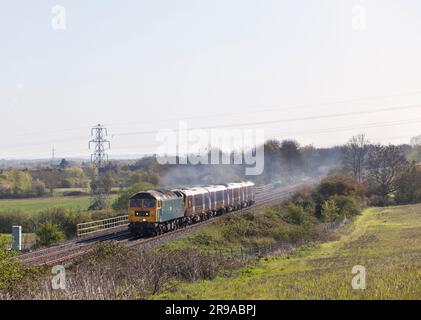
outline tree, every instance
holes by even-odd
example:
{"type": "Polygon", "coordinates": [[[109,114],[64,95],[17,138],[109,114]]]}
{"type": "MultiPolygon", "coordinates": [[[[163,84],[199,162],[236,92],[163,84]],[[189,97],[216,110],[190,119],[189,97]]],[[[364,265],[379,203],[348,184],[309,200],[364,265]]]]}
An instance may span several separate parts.
{"type": "Polygon", "coordinates": [[[294,172],[294,170],[297,166],[301,166],[303,164],[299,145],[298,142],[291,140],[285,140],[281,142],[280,150],[280,154],[282,158],[285,162],[287,166],[287,169],[291,176],[294,172]]]}
{"type": "Polygon", "coordinates": [[[0,175],[0,196],[7,197],[17,197],[27,195],[31,192],[32,183],[32,179],[31,175],[27,172],[22,171],[18,170],[9,170],[0,175]]]}
{"type": "Polygon", "coordinates": [[[160,177],[158,173],[152,172],[150,174],[149,172],[148,178],[148,182],[154,185],[157,185],[159,183],[160,177]]]}
{"type": "Polygon", "coordinates": [[[358,134],[360,135],[353,136],[345,147],[344,152],[344,162],[346,167],[350,168],[353,174],[353,177],[361,184],[363,177],[363,173],[367,155],[369,143],[364,134],[358,134]]]}
{"type": "Polygon", "coordinates": [[[129,178],[129,184],[131,185],[136,184],[141,182],[142,178],[140,174],[136,172],[137,173],[133,173],[129,178]]]}
{"type": "Polygon", "coordinates": [[[66,159],[62,159],[59,165],[59,167],[61,170],[65,170],[70,164],[69,163],[66,159]]]}
{"type": "Polygon", "coordinates": [[[104,189],[105,192],[108,193],[110,192],[115,183],[115,181],[113,177],[111,172],[107,172],[103,178],[102,181],[102,185],[104,189]]]}
{"type": "Polygon", "coordinates": [[[32,184],[32,189],[34,193],[37,197],[41,197],[45,195],[46,191],[45,184],[41,181],[37,179],[32,184]]]}
{"type": "Polygon", "coordinates": [[[384,146],[380,145],[374,145],[371,149],[368,155],[367,165],[369,178],[370,181],[374,186],[375,191],[380,195],[385,198],[392,193],[396,191],[397,185],[396,183],[398,178],[404,173],[408,166],[408,162],[398,147],[393,145],[384,146]]]}
{"type": "Polygon", "coordinates": [[[57,170],[51,169],[47,169],[47,168],[40,171],[40,179],[45,183],[46,187],[50,190],[50,194],[52,195],[57,185],[57,182],[60,180],[61,176],[60,172],[57,170]]]}
{"type": "Polygon", "coordinates": [[[38,238],[36,245],[38,247],[50,246],[51,245],[56,244],[64,239],[64,233],[59,229],[57,225],[53,224],[50,222],[45,222],[39,226],[35,234],[39,237],[38,238]]]}
{"type": "Polygon", "coordinates": [[[400,204],[416,203],[421,201],[421,168],[417,168],[415,162],[412,162],[406,171],[398,178],[396,183],[397,189],[395,198],[397,203],[400,204]]]}
{"type": "Polygon", "coordinates": [[[281,173],[281,156],[280,151],[281,145],[278,140],[267,140],[264,145],[264,166],[263,181],[267,182],[279,180],[281,173]]]}

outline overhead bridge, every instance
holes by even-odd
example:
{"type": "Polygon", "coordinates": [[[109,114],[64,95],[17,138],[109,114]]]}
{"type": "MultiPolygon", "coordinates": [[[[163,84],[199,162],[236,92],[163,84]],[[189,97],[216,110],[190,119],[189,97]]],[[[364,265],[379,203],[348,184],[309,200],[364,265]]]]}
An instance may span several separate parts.
{"type": "Polygon", "coordinates": [[[128,224],[129,224],[128,215],[123,215],[125,216],[120,216],[94,221],[83,223],[77,224],[77,237],[82,237],[90,235],[100,235],[105,232],[114,230],[127,228],[128,224]]]}

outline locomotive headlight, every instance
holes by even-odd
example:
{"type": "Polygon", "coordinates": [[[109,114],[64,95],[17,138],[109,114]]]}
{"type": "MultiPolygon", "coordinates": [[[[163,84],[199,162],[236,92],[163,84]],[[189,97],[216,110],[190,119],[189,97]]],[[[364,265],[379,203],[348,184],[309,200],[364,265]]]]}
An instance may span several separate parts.
{"type": "Polygon", "coordinates": [[[145,220],[147,219],[143,219],[143,222],[147,221],[145,220]]]}

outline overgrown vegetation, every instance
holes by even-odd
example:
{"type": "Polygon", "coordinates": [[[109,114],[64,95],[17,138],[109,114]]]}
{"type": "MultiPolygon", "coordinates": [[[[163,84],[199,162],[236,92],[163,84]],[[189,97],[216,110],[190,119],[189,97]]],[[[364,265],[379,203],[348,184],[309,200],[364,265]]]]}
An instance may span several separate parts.
{"type": "Polygon", "coordinates": [[[36,230],[36,234],[38,238],[38,239],[35,246],[38,247],[44,247],[53,245],[58,243],[64,239],[65,237],[64,233],[60,230],[58,226],[50,222],[46,222],[41,224],[40,225],[36,230]]]}
{"type": "Polygon", "coordinates": [[[185,282],[157,296],[160,299],[307,299],[420,299],[421,281],[421,205],[412,205],[384,209],[380,208],[367,209],[362,215],[358,217],[351,228],[351,224],[339,240],[329,242],[313,246],[306,246],[292,253],[261,260],[256,264],[246,267],[229,277],[220,276],[210,281],[206,280],[193,283],[185,282]],[[351,284],[353,277],[352,268],[355,264],[366,267],[366,290],[353,290],[351,284]]]}

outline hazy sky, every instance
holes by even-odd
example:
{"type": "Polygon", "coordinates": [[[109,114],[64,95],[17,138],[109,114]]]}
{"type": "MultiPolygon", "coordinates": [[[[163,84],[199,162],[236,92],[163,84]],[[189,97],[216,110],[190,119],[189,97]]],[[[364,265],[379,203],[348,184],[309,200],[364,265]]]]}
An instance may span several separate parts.
{"type": "Polygon", "coordinates": [[[421,4],[419,0],[374,0],[370,1],[326,0],[152,0],[145,1],[21,0],[7,1],[0,2],[0,101],[1,111],[0,134],[0,158],[33,157],[50,157],[53,145],[57,156],[88,155],[89,128],[98,123],[108,126],[112,145],[111,155],[155,152],[155,134],[121,134],[178,127],[177,119],[187,119],[189,127],[202,127],[259,123],[250,127],[264,129],[266,138],[295,138],[303,145],[327,146],[344,143],[353,134],[364,132],[374,142],[408,143],[411,136],[421,135],[421,4]],[[66,30],[57,30],[52,27],[53,5],[62,5],[66,10],[66,30]],[[366,28],[355,28],[356,15],[362,11],[352,11],[360,4],[366,11],[366,28]]]}

